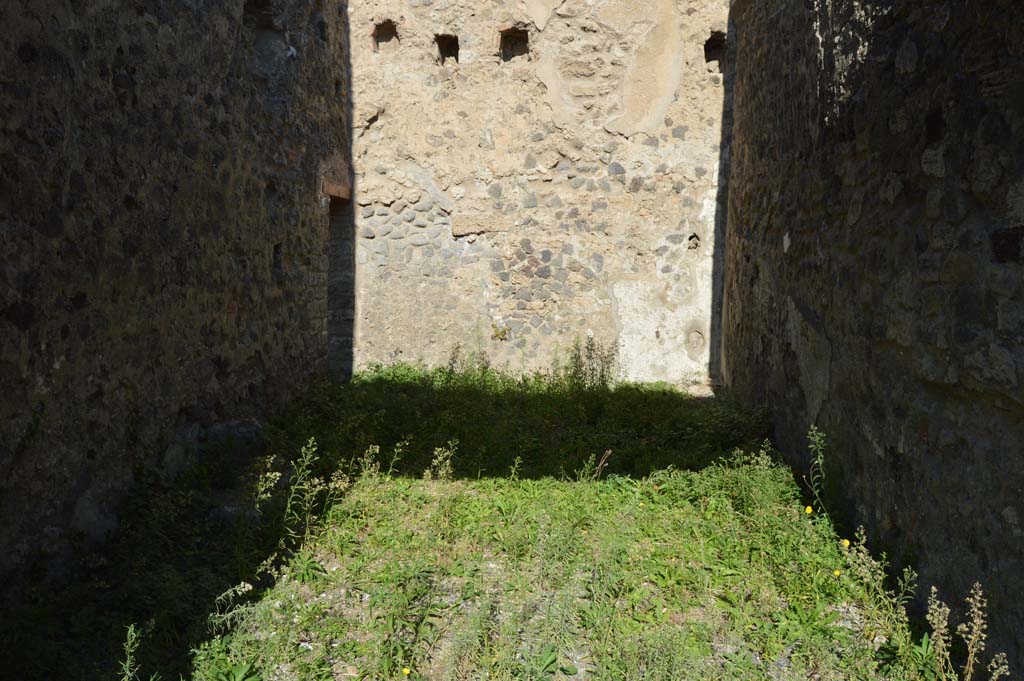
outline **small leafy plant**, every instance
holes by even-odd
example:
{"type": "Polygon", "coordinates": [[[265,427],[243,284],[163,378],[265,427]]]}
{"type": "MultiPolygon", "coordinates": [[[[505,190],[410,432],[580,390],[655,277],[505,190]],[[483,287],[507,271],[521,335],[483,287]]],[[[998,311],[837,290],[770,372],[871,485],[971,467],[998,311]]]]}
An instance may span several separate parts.
{"type": "Polygon", "coordinates": [[[250,663],[237,663],[223,669],[218,669],[213,672],[213,677],[214,681],[260,681],[260,677],[254,672],[250,663]]]}
{"type": "MultiPolygon", "coordinates": [[[[142,631],[133,623],[126,628],[126,637],[123,646],[123,656],[120,663],[120,677],[119,681],[139,681],[139,665],[136,659],[136,654],[142,639],[142,631]]],[[[150,681],[159,681],[159,676],[155,674],[150,677],[150,681]]]]}
{"type": "Polygon", "coordinates": [[[295,580],[301,583],[309,583],[317,580],[326,575],[326,571],[322,565],[311,555],[304,551],[299,551],[289,560],[290,574],[295,580]]]}

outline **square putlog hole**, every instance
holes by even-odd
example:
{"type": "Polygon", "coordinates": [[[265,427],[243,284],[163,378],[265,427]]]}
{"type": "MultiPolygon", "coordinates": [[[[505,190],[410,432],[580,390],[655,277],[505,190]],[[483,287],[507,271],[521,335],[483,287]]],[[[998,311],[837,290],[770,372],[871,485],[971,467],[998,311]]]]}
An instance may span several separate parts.
{"type": "Polygon", "coordinates": [[[714,69],[722,73],[726,55],[727,45],[726,34],[720,31],[713,31],[705,43],[704,48],[705,61],[709,66],[709,70],[714,69]]]}
{"type": "Polygon", "coordinates": [[[1024,262],[1024,225],[997,230],[990,236],[993,258],[994,262],[1002,264],[1007,263],[1019,263],[1024,262]]]}
{"type": "Polygon", "coordinates": [[[512,28],[501,31],[500,36],[500,54],[503,62],[508,62],[521,57],[529,57],[529,34],[525,29],[517,28],[512,28]]]}
{"type": "Polygon", "coordinates": [[[396,23],[390,20],[385,20],[375,25],[372,35],[374,43],[374,51],[379,52],[384,48],[395,46],[400,42],[396,23]]]}
{"type": "Polygon", "coordinates": [[[457,36],[446,34],[435,35],[435,41],[438,47],[438,55],[439,63],[444,64],[449,60],[453,60],[455,63],[459,63],[459,40],[457,36]]]}

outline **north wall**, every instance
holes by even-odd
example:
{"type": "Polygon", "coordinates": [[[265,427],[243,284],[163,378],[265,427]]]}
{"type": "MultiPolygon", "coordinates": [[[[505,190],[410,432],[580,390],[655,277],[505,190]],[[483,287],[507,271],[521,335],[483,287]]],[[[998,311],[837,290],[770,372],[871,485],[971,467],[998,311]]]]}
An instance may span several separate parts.
{"type": "Polygon", "coordinates": [[[865,524],[871,545],[919,571],[922,598],[934,584],[947,602],[962,600],[977,579],[989,595],[992,624],[990,648],[1004,649],[1022,663],[1024,610],[1024,6],[1010,0],[974,2],[816,0],[807,2],[736,0],[731,12],[736,44],[735,113],[726,240],[723,363],[725,382],[737,395],[771,408],[780,447],[805,467],[806,429],[815,423],[830,436],[829,487],[851,524],[865,524]]]}
{"type": "Polygon", "coordinates": [[[365,0],[351,3],[356,231],[356,298],[353,329],[356,367],[399,360],[444,365],[456,345],[516,369],[545,369],[589,337],[617,351],[619,374],[624,378],[706,386],[717,358],[716,241],[724,225],[723,130],[727,128],[727,0],[455,0],[440,2],[365,0]],[[458,57],[441,53],[454,40],[458,57]]]}

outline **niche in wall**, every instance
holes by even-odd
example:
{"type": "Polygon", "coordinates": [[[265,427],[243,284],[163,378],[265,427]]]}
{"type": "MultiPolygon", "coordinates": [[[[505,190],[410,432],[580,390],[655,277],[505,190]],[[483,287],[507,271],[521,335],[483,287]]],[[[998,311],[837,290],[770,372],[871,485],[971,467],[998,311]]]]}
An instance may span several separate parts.
{"type": "Polygon", "coordinates": [[[523,28],[513,27],[500,31],[500,54],[502,62],[509,62],[515,59],[524,57],[529,58],[529,32],[523,28]]]}
{"type": "Polygon", "coordinates": [[[249,28],[268,29],[273,28],[274,21],[273,6],[269,0],[246,0],[243,5],[243,24],[249,28]]]}
{"type": "Polygon", "coordinates": [[[397,48],[400,41],[397,26],[394,21],[389,20],[385,20],[376,24],[373,31],[372,36],[374,44],[374,51],[378,52],[392,48],[397,48]]]}
{"type": "Polygon", "coordinates": [[[448,34],[440,34],[435,36],[435,41],[438,48],[438,62],[442,65],[452,59],[455,63],[459,63],[459,40],[457,36],[448,34]]]}

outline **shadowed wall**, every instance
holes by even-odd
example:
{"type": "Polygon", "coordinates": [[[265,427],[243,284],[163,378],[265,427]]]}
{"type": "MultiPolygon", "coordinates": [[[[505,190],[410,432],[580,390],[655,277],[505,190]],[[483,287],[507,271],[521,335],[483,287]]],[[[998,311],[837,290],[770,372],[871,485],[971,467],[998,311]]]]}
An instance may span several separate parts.
{"type": "Polygon", "coordinates": [[[116,503],[142,466],[172,475],[209,440],[253,437],[257,418],[326,367],[328,195],[350,193],[347,7],[345,3],[221,0],[70,3],[47,0],[13,0],[0,9],[0,236],[0,533],[0,575],[36,554],[60,555],[79,540],[98,541],[116,527],[116,503]]]}
{"type": "Polygon", "coordinates": [[[848,519],[866,525],[871,543],[920,571],[922,597],[934,583],[947,601],[961,601],[976,579],[989,592],[993,643],[1021,662],[1024,604],[1024,122],[1024,6],[1014,2],[888,2],[837,0],[754,2],[733,3],[737,55],[724,318],[724,373],[728,385],[743,397],[771,407],[780,446],[800,464],[808,426],[815,423],[831,436],[831,492],[844,506],[848,519]]]}

